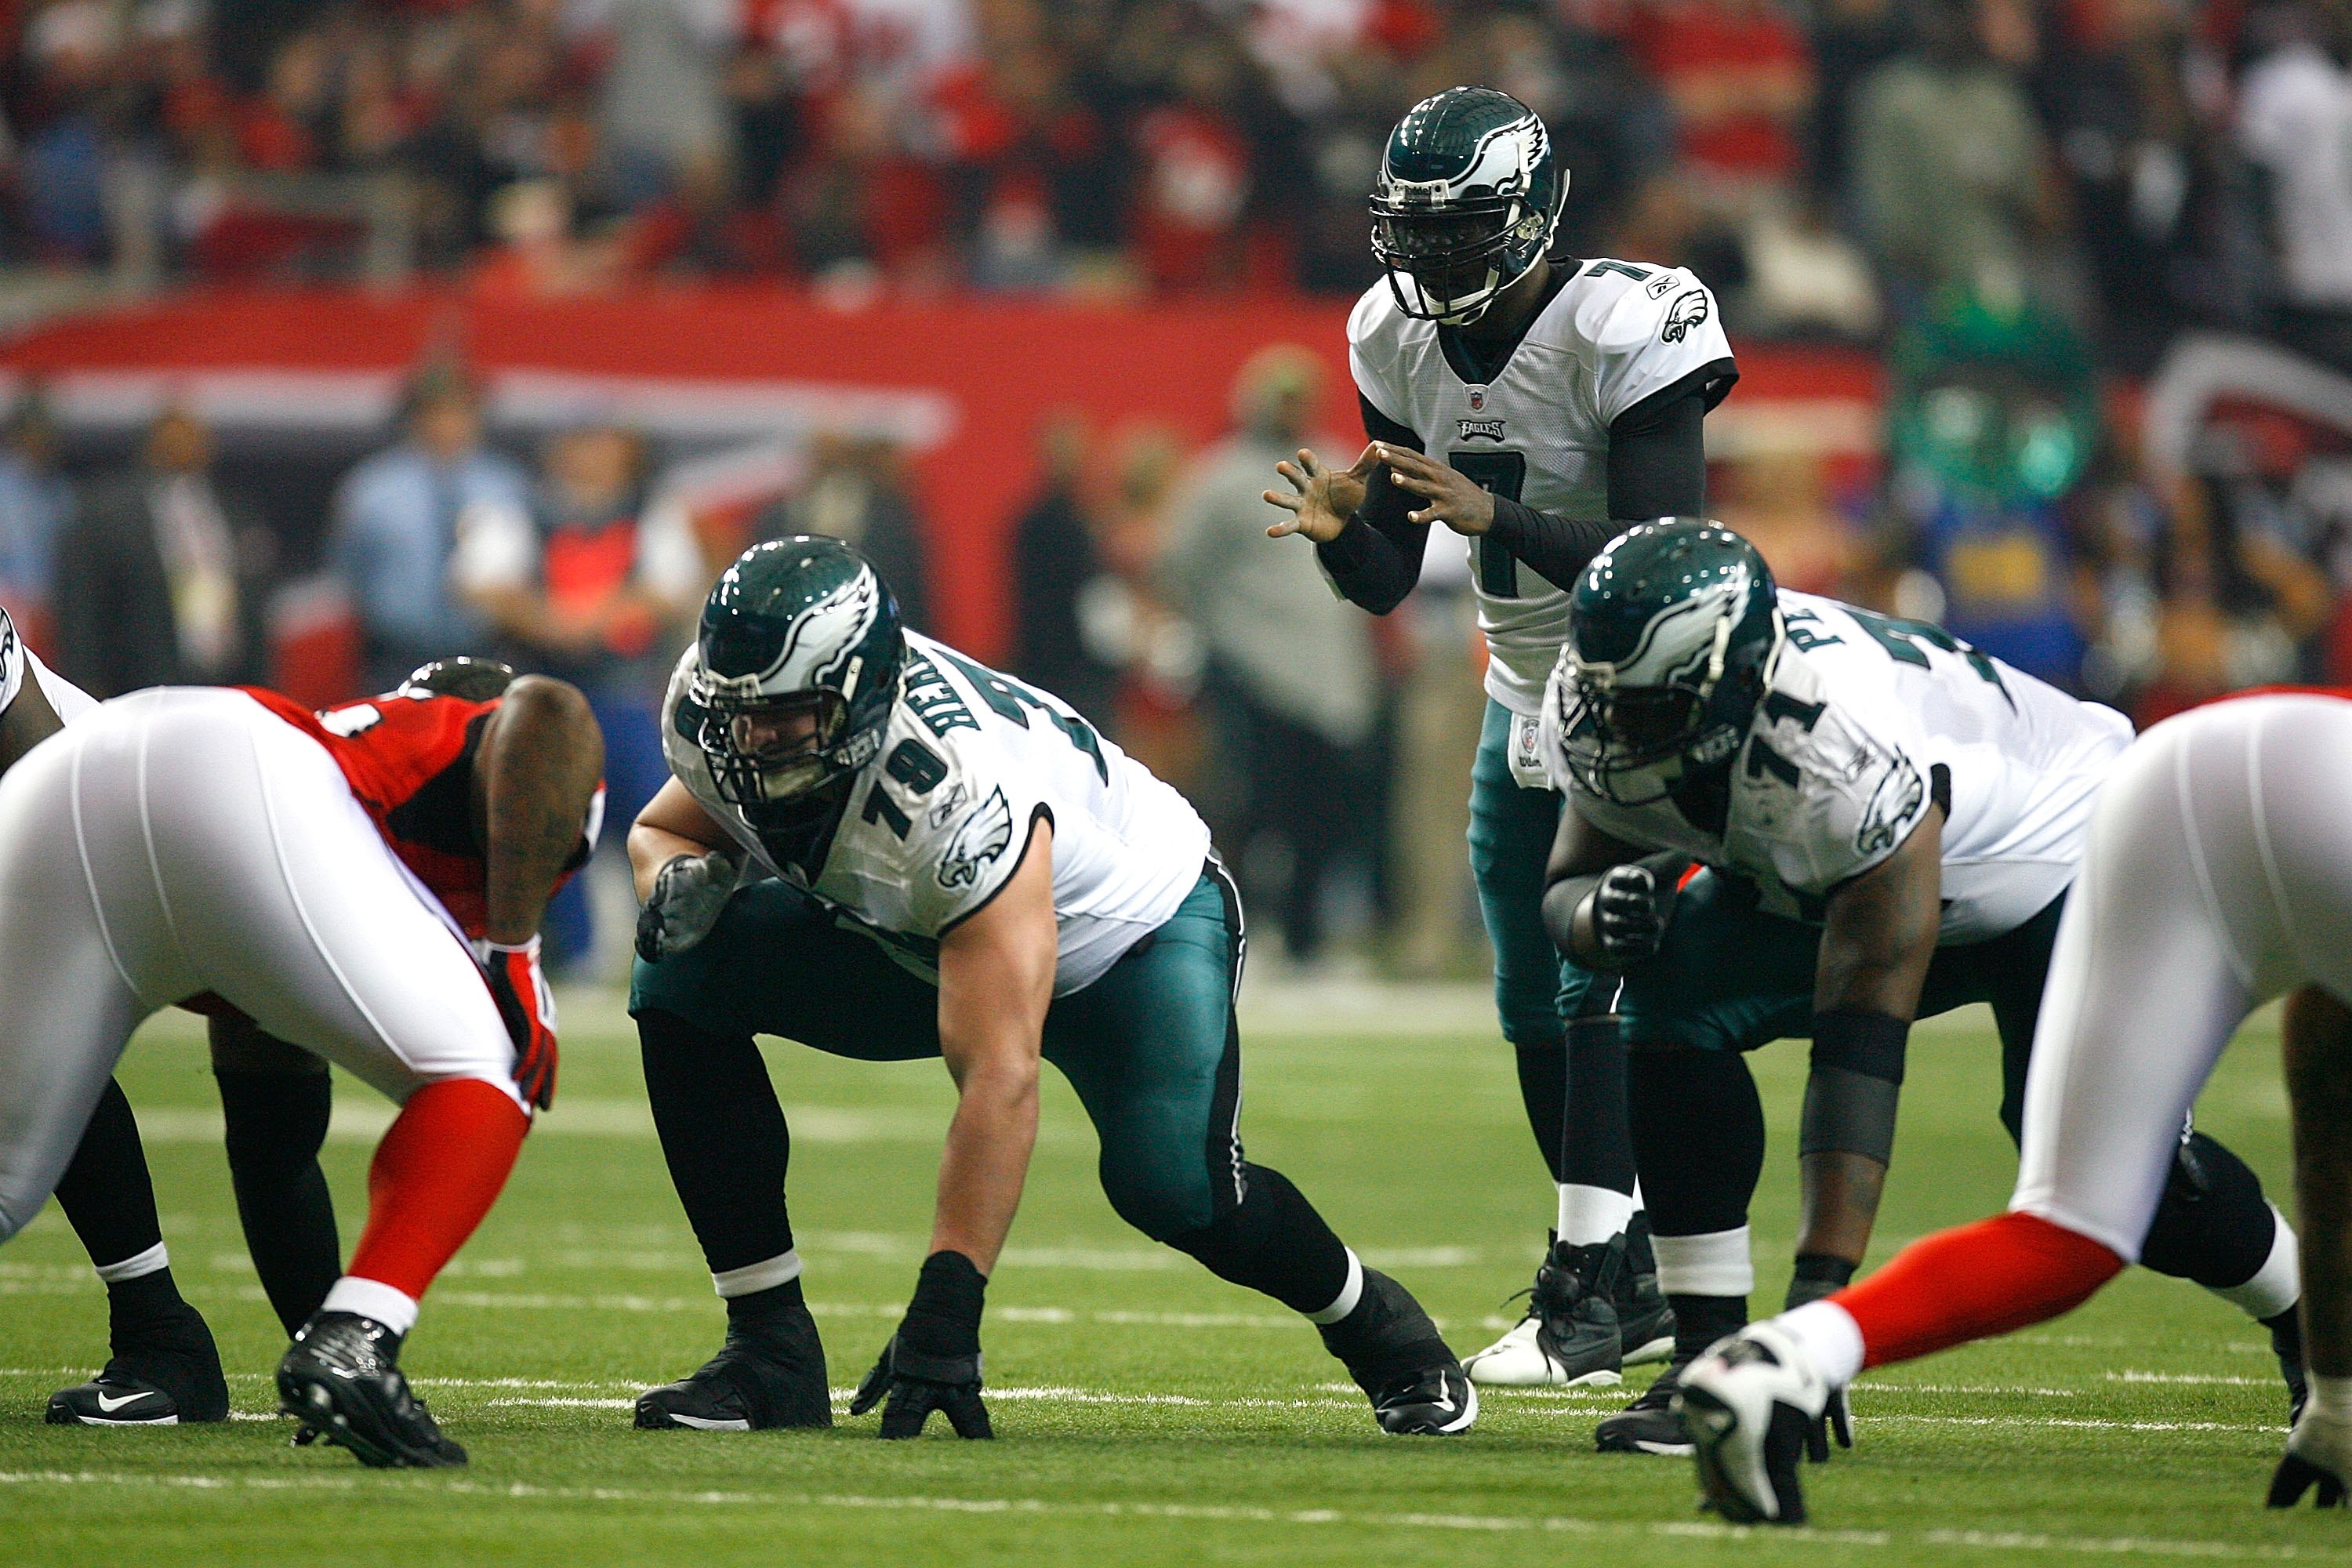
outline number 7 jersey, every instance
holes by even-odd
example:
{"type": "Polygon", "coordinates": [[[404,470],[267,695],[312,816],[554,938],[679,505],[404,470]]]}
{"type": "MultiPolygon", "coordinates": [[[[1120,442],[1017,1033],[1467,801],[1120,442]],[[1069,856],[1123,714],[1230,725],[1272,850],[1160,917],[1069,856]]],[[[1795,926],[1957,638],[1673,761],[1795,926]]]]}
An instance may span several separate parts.
{"type": "Polygon", "coordinates": [[[2074,699],[1969,647],[1927,623],[1895,619],[1785,588],[1778,595],[1786,637],[1770,668],[1768,689],[1731,763],[1729,803],[1720,833],[1694,825],[1669,798],[1631,807],[1594,797],[1571,780],[1559,743],[1566,671],[1555,671],[1543,710],[1542,748],[1554,781],[1594,827],[1643,849],[1674,849],[1756,882],[1770,912],[1817,921],[1829,892],[1892,856],[1937,800],[1943,801],[1941,942],[1986,941],[2029,921],[2069,886],[2081,859],[2095,795],[2133,736],[2128,721],[2114,710],[2074,699]]]}
{"type": "Polygon", "coordinates": [[[689,647],[673,673],[663,709],[662,735],[669,769],[760,867],[808,893],[838,920],[880,943],[902,966],[935,982],[940,938],[988,903],[1012,877],[1035,821],[1050,821],[1059,953],[1055,994],[1069,994],[1099,978],[1125,952],[1171,917],[1201,878],[1211,843],[1206,826],[1184,797],[1105,738],[1064,701],[993,671],[933,639],[910,632],[900,685],[877,755],[855,779],[842,819],[814,874],[771,853],[743,812],[720,797],[695,736],[698,721],[680,714],[699,656],[689,647]]]}

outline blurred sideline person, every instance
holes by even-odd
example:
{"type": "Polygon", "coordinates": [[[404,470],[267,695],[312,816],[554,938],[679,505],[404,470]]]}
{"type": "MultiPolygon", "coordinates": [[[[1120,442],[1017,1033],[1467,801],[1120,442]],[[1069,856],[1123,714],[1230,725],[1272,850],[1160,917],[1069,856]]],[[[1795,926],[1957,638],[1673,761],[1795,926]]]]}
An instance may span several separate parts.
{"type": "Polygon", "coordinates": [[[730,1316],[725,1347],[692,1375],[639,1398],[638,1426],[707,1430],[831,1425],[824,1356],[803,1291],[785,1199],[788,1130],[754,1036],[770,1033],[852,1058],[944,1060],[959,1091],[942,1156],[930,1247],[902,1322],[851,1402],[854,1415],[886,1401],[882,1436],[914,1437],[938,1409],[961,1437],[989,1437],[979,1340],[986,1288],[1021,1199],[1037,1130],[1039,1062],[1051,1059],[1072,1083],[1100,1136],[1100,1181],[1120,1216],[1228,1279],[1268,1294],[1316,1323],[1391,1433],[1459,1433],[1475,1420],[1476,1394],[1427,1315],[1402,1286],[1360,1263],[1289,1180],[1244,1160],[1237,1131],[1241,1061],[1234,1005],[1244,949],[1239,902],[1192,806],[1066,706],[900,626],[888,589],[861,555],[835,540],[800,537],[754,546],[722,574],[669,687],[663,734],[676,774],[629,836],[643,908],[634,994],[650,1103],[670,1171],[730,1316]]]}
{"type": "Polygon", "coordinates": [[[1590,975],[1561,960],[1544,931],[1542,868],[1562,812],[1534,742],[1544,682],[1568,632],[1568,592],[1578,572],[1626,521],[1704,510],[1703,420],[1738,376],[1712,293],[1687,270],[1549,256],[1570,179],[1539,118],[1516,99],[1486,88],[1455,88],[1418,103],[1391,132],[1371,203],[1375,253],[1388,275],[1360,299],[1349,321],[1349,363],[1370,444],[1349,469],[1331,469],[1306,450],[1276,468],[1292,489],[1264,497],[1294,514],[1267,531],[1306,535],[1339,591],[1375,615],[1392,612],[1415,587],[1433,523],[1466,536],[1487,662],[1485,720],[1471,773],[1470,859],[1491,948],[1502,1033],[1514,1047],[1526,1114],[1557,1189],[1557,1220],[1520,1323],[1467,1363],[1474,1380],[1513,1386],[1617,1384],[1625,1363],[1661,1359],[1675,1346],[1667,1297],[1691,1285],[1670,1242],[1653,1250],[1638,1199],[1624,1102],[1624,1043],[1590,975]]]}
{"type": "Polygon", "coordinates": [[[1320,396],[1323,367],[1307,349],[1277,344],[1254,355],[1233,385],[1234,437],[1201,458],[1171,510],[1153,577],[1167,602],[1201,631],[1207,660],[1202,695],[1219,735],[1214,755],[1219,810],[1210,817],[1245,883],[1258,859],[1257,839],[1270,834],[1282,841],[1291,865],[1278,904],[1285,946],[1293,961],[1311,961],[1322,952],[1321,904],[1328,874],[1351,852],[1367,858],[1378,836],[1370,816],[1369,749],[1381,695],[1370,624],[1333,594],[1307,553],[1285,550],[1270,557],[1263,545],[1265,474],[1303,441],[1320,396]]]}
{"type": "MultiPolygon", "coordinates": [[[[23,1228],[74,1166],[73,1220],[105,1272],[169,1279],[137,1131],[109,1074],[142,1019],[173,1004],[237,1022],[215,1046],[297,1047],[343,1066],[402,1106],[370,1167],[370,1218],[351,1262],[297,1331],[277,1373],[281,1400],[305,1434],[346,1447],[369,1466],[446,1466],[467,1458],[410,1393],[396,1361],[426,1287],[496,1200],[535,1111],[552,1102],[556,1060],[553,1006],[540,971],[538,923],[550,890],[586,852],[598,812],[602,745],[583,700],[562,682],[448,660],[396,691],[318,715],[257,689],[158,688],[96,707],[0,781],[0,1240],[23,1228]]],[[[52,1403],[53,1421],[222,1418],[226,1399],[201,1320],[149,1299],[167,1334],[158,1382],[137,1353],[52,1403]]],[[[331,1210],[306,1212],[332,1257],[331,1210]]],[[[249,1225],[251,1159],[240,1161],[239,1205],[249,1225]]]]}
{"type": "Polygon", "coordinates": [[[346,476],[336,494],[328,560],[345,585],[362,630],[363,672],[369,690],[393,690],[409,672],[454,648],[479,646],[484,627],[451,582],[451,564],[462,526],[478,526],[484,511],[510,519],[528,517],[530,486],[521,468],[483,445],[479,388],[459,366],[443,363],[425,366],[407,388],[403,409],[404,437],[398,444],[363,460],[346,476]]]}
{"type": "MultiPolygon", "coordinates": [[[[1541,737],[1547,764],[1570,793],[1549,867],[1545,914],[1555,942],[1613,981],[1631,1049],[1634,1147],[1661,1234],[1685,1237],[1709,1288],[1675,1298],[1679,1328],[1717,1340],[1743,1325],[1754,1280],[1748,1214],[1767,1148],[1763,1108],[1744,1055],[1784,1037],[1811,1037],[1811,1069],[1798,1127],[1801,1218],[1789,1306],[1824,1298],[1849,1282],[1868,1245],[1891,1155],[1912,1021],[1976,1001],[1991,1005],[2001,1045],[2000,1121],[2018,1138],[2045,977],[2097,795],[2131,737],[2122,714],[2068,696],[1934,627],[1778,588],[1755,548],[1717,523],[1673,519],[1629,531],[1590,564],[1574,595],[1571,634],[1547,694],[1541,737]]],[[[2186,1123],[2186,1102],[2168,1112],[2161,1206],[2145,1254],[2152,1268],[2201,1284],[2270,1329],[2292,1403],[2303,1397],[2295,1236],[2237,1155],[2186,1123]]],[[[1670,1401],[1700,1346],[1680,1345],[1668,1373],[1599,1433],[1602,1444],[1670,1454],[1688,1447],[1670,1401]]],[[[1843,1402],[1828,1412],[1841,1441],[1851,1441],[1843,1402]]]]}
{"type": "Polygon", "coordinates": [[[2114,771],[2095,810],[2082,872],[2056,938],[2040,1035],[2027,1078],[2021,1168],[2008,1214],[1916,1241],[1864,1282],[1745,1330],[1711,1350],[1685,1373],[1682,1409],[1706,1496],[1731,1521],[1795,1523],[1806,1517],[1789,1433],[1803,1426],[1861,1372],[2024,1328],[2066,1313],[2155,1247],[2175,1190],[2179,1131],[2239,1024],[2262,1003],[2285,995],[2283,1043],[2305,1242],[2303,1326],[2310,1382],[2268,1497],[2271,1507],[2291,1507],[2315,1486],[2320,1507],[2343,1507],[2352,1468],[2352,839],[2341,788],[2352,758],[2352,703],[2332,695],[2278,694],[2235,698],[2163,722],[2140,738],[2114,771]]]}

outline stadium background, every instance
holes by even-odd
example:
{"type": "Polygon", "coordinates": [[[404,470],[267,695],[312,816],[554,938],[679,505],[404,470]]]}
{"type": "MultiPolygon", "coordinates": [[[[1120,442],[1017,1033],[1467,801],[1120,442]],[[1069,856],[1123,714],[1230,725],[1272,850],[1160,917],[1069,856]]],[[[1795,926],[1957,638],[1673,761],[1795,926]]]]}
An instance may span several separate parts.
{"type": "MultiPolygon", "coordinates": [[[[877,547],[922,625],[1066,693],[1207,805],[1262,904],[1306,928],[1297,955],[1460,975],[1479,963],[1442,780],[1464,773],[1475,655],[1457,573],[1366,637],[1313,638],[1298,658],[1370,698],[1370,721],[1291,710],[1245,678],[1252,653],[1171,580],[1170,537],[1236,421],[1235,378],[1261,349],[1259,384],[1319,376],[1302,430],[1332,452],[1358,446],[1341,330],[1349,298],[1373,280],[1362,202],[1386,127],[1415,98],[1458,80],[1502,85],[1543,112],[1573,173],[1561,252],[1692,266],[1715,289],[1745,374],[1708,426],[1712,510],[1757,540],[1788,583],[1936,619],[2032,671],[2151,718],[2231,686],[2345,676],[2352,656],[2352,152],[2342,7],[2310,0],[15,0],[0,6],[0,389],[13,410],[0,459],[0,600],[70,675],[103,694],[156,679],[261,679],[325,703],[365,689],[371,600],[421,595],[457,639],[613,687],[604,710],[640,755],[651,681],[699,586],[745,541],[785,528],[839,530],[877,547]],[[407,561],[408,583],[353,582],[352,467],[404,439],[404,397],[452,378],[473,387],[536,551],[502,609],[407,561]],[[1282,772],[1286,745],[1357,804],[1339,841],[1302,834],[1247,776],[1282,772]],[[206,487],[147,544],[123,498],[194,463],[206,487]],[[658,514],[698,558],[656,584],[631,563],[637,524],[658,514]],[[619,494],[570,506],[557,468],[604,453],[626,478],[619,494]],[[155,613],[182,620],[146,661],[82,645],[155,613]]],[[[455,552],[471,492],[412,525],[455,552]]],[[[1297,575],[1305,552],[1264,547],[1265,571],[1297,575]]]]}

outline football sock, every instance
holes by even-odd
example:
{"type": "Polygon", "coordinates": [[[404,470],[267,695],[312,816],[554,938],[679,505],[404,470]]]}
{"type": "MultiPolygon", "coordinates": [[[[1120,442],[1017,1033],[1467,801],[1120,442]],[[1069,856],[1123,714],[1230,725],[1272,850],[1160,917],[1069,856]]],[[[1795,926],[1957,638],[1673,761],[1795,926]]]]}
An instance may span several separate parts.
{"type": "MultiPolygon", "coordinates": [[[[352,1280],[380,1284],[415,1301],[475,1230],[495,1200],[513,1167],[530,1121],[506,1090],[479,1079],[458,1079],[426,1084],[413,1093],[378,1146],[369,1173],[369,1219],[352,1257],[348,1278],[330,1291],[330,1306],[352,1280]]],[[[406,1326],[378,1317],[398,1332],[406,1326]]]]}
{"type": "Polygon", "coordinates": [[[1636,1207],[1633,1195],[1604,1187],[1564,1184],[1559,1186],[1556,1230],[1558,1242],[1577,1247],[1602,1244],[1627,1229],[1636,1207]]]}
{"type": "Polygon", "coordinates": [[[2095,1241],[2036,1215],[2011,1213],[1937,1234],[1909,1246],[1867,1280],[1827,1299],[1852,1317],[1864,1338],[1865,1367],[1908,1360],[1979,1339],[2002,1334],[2053,1318],[2080,1304],[2125,1267],[2124,1259],[2095,1241]]]}
{"type": "Polygon", "coordinates": [[[770,1264],[794,1251],[784,1192],[790,1150],[787,1126],[765,1062],[751,1037],[714,1035],[667,1012],[650,1009],[636,1017],[648,1100],[673,1184],[716,1281],[770,1264]]]}
{"type": "MultiPolygon", "coordinates": [[[[1764,1116],[1754,1079],[1744,1057],[1729,1051],[1639,1049],[1630,1055],[1628,1102],[1633,1147],[1638,1157],[1643,1194],[1657,1239],[1663,1285],[1671,1292],[1676,1285],[1665,1273],[1672,1260],[1670,1238],[1686,1239],[1745,1228],[1749,1200],[1760,1177],[1765,1149],[1764,1116]]],[[[1731,1293],[1718,1287],[1707,1293],[1731,1293]]]]}
{"type": "Polygon", "coordinates": [[[168,1281],[168,1255],[163,1244],[153,1190],[133,1113],[119,1084],[110,1078],[54,1194],[112,1295],[115,1285],[162,1270],[168,1281]]]}
{"type": "Polygon", "coordinates": [[[325,1071],[283,1072],[215,1068],[224,1113],[227,1159],[244,1237],[265,1294],[289,1336],[318,1310],[341,1270],[340,1240],[331,1194],[318,1159],[331,1115],[332,1082],[325,1071]]]}
{"type": "MultiPolygon", "coordinates": [[[[1628,1112],[1628,1055],[1621,1020],[1612,1015],[1573,1020],[1569,1026],[1565,1056],[1567,1068],[1558,1181],[1563,1184],[1631,1195],[1635,1186],[1636,1170],[1628,1112]]],[[[1607,1234],[1623,1229],[1622,1221],[1607,1234]]]]}
{"type": "Polygon", "coordinates": [[[1341,1299],[1357,1266],[1352,1255],[1303,1194],[1280,1172],[1247,1163],[1243,1167],[1245,1187],[1242,1202],[1205,1228],[1160,1238],[1200,1261],[1223,1279],[1261,1291],[1304,1315],[1324,1313],[1341,1299]]]}
{"type": "Polygon", "coordinates": [[[1690,1294],[1668,1290],[1668,1300],[1675,1315],[1675,1342],[1672,1359],[1676,1364],[1691,1360],[1719,1340],[1745,1326],[1748,1321],[1748,1298],[1744,1295],[1690,1294]]]}
{"type": "Polygon", "coordinates": [[[796,1277],[769,1289],[726,1298],[730,1339],[740,1337],[757,1341],[783,1335],[809,1319],[802,1281],[796,1277]]]}
{"type": "Polygon", "coordinates": [[[1564,1181],[1562,1140],[1566,1116],[1569,1066],[1568,1047],[1562,1039],[1513,1042],[1518,1081],[1528,1121],[1551,1178],[1556,1184],[1564,1181]]]}

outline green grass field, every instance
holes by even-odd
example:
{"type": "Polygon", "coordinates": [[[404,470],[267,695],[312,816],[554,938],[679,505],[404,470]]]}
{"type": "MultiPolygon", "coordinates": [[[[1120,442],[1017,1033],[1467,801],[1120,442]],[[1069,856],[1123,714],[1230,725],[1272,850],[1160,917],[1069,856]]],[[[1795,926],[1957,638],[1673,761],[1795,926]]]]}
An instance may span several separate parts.
{"type": "MultiPolygon", "coordinates": [[[[2352,1561],[2352,1520],[2263,1514],[2258,1500],[2280,1446],[2284,1405],[2260,1331],[2194,1288],[2136,1272],[2052,1329],[1868,1377],[1855,1394],[1860,1447],[1809,1477],[1817,1528],[1798,1533],[1731,1531],[1696,1512],[1687,1461],[1595,1455],[1589,1429],[1626,1394],[1489,1395],[1476,1433],[1455,1441],[1385,1439],[1307,1327],[1122,1227],[1094,1187],[1092,1131],[1051,1073],[1037,1163],[984,1331],[999,1442],[879,1444],[870,1416],[823,1435],[637,1434],[628,1425],[633,1394],[692,1368],[717,1344],[723,1317],[666,1178],[642,1100],[633,1036],[609,996],[570,997],[562,1097],[488,1224],[436,1289],[404,1363],[475,1462],[463,1472],[366,1473],[338,1451],[290,1448],[268,1379],[282,1344],[241,1249],[218,1142],[217,1105],[190,1019],[159,1019],[133,1047],[123,1075],[147,1132],[178,1277],[218,1332],[241,1418],[226,1426],[120,1433],[43,1426],[45,1397],[104,1358],[104,1299],[55,1208],[0,1255],[0,1563],[1515,1563],[1603,1552],[1638,1562],[2006,1563],[2090,1557],[2352,1561]]],[[[1549,1203],[1502,1047],[1460,1006],[1444,1019],[1304,1028],[1295,1009],[1249,1036],[1244,1128],[1253,1157],[1289,1173],[1357,1248],[1416,1289],[1465,1352],[1502,1327],[1501,1299],[1528,1280],[1549,1203]]],[[[793,1125],[793,1210],[837,1392],[856,1381],[888,1334],[921,1254],[949,1089],[936,1064],[866,1067],[778,1046],[770,1059],[793,1125]]],[[[1878,1256],[1925,1230],[1997,1209],[2014,1162],[1991,1113],[1997,1076],[1990,1036],[1964,1026],[1918,1037],[1878,1256]]],[[[2287,1130],[2271,1036],[2252,1031],[2228,1060],[2200,1114],[2281,1188],[2287,1130]]],[[[1799,1048],[1782,1046],[1757,1058],[1778,1140],[1757,1214],[1761,1307],[1777,1304],[1789,1255],[1799,1048]]],[[[381,1102],[346,1079],[327,1157],[351,1242],[381,1102]]]]}

